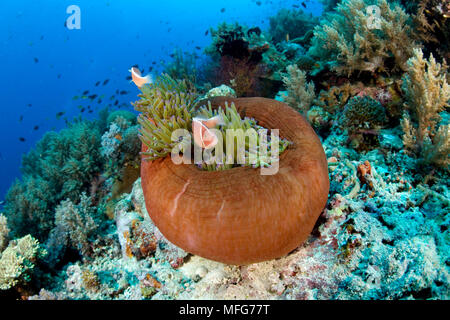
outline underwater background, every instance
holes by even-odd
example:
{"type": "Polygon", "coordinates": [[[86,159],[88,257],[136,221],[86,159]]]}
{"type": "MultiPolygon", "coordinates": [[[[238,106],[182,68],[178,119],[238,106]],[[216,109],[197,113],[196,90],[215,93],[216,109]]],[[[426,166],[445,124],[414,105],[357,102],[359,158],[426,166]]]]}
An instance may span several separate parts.
{"type": "Polygon", "coordinates": [[[385,0],[193,1],[108,0],[44,1],[9,0],[0,2],[0,94],[2,101],[0,123],[0,298],[18,299],[448,299],[450,295],[449,204],[449,112],[450,3],[446,0],[389,1],[385,0]],[[169,243],[149,219],[140,182],[140,125],[135,108],[139,92],[128,71],[134,66],[155,79],[163,73],[172,78],[189,81],[201,96],[264,97],[283,101],[306,117],[320,138],[328,161],[330,184],[328,202],[308,240],[285,258],[244,266],[230,266],[192,255],[169,243]],[[68,29],[69,5],[77,5],[81,10],[81,29],[68,29]]]}

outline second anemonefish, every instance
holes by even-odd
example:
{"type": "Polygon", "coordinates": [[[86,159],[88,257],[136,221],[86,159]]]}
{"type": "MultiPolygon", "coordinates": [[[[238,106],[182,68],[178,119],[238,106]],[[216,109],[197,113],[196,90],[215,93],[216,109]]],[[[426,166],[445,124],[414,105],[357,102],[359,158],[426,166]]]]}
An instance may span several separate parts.
{"type": "Polygon", "coordinates": [[[141,88],[143,85],[154,82],[153,81],[152,77],[149,73],[147,76],[142,76],[142,75],[139,69],[135,67],[133,67],[128,71],[132,73],[131,74],[132,81],[136,84],[138,88],[141,88]]]}
{"type": "Polygon", "coordinates": [[[223,125],[224,123],[223,118],[219,115],[209,119],[193,118],[192,125],[193,134],[194,142],[199,146],[205,149],[210,149],[217,145],[218,141],[217,137],[210,129],[215,127],[218,125],[223,125]]]}

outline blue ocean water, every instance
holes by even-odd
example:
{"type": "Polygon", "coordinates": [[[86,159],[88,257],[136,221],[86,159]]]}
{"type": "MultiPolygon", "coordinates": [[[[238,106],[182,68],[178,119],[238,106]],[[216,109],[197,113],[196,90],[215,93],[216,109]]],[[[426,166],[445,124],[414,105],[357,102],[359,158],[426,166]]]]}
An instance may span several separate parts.
{"type": "Polygon", "coordinates": [[[110,103],[109,97],[119,90],[128,93],[116,96],[121,105],[129,110],[133,109],[129,102],[135,100],[139,90],[127,80],[128,70],[134,64],[147,68],[156,62],[154,72],[161,71],[162,61],[169,61],[171,52],[177,47],[187,51],[195,51],[197,46],[201,47],[199,56],[211,40],[210,35],[205,35],[206,31],[224,21],[259,26],[264,29],[269,26],[268,19],[282,7],[298,6],[302,2],[306,4],[305,12],[317,15],[321,14],[321,4],[317,1],[250,1],[243,0],[213,1],[196,0],[190,1],[175,0],[165,1],[141,0],[89,0],[67,1],[45,0],[40,1],[20,0],[2,0],[0,4],[0,95],[2,99],[0,123],[0,200],[16,177],[20,178],[20,159],[47,131],[63,129],[66,125],[65,119],[70,120],[81,114],[84,118],[96,118],[98,110],[110,103]],[[64,24],[69,15],[65,11],[72,4],[81,8],[81,30],[69,30],[64,24]],[[87,89],[90,95],[105,96],[102,102],[86,100],[73,100],[74,95],[81,97],[87,89]],[[87,109],[81,113],[79,105],[87,109]],[[88,104],[93,111],[88,113],[88,104]],[[108,78],[108,84],[102,84],[108,78]],[[99,86],[94,85],[100,80],[99,86]]]}

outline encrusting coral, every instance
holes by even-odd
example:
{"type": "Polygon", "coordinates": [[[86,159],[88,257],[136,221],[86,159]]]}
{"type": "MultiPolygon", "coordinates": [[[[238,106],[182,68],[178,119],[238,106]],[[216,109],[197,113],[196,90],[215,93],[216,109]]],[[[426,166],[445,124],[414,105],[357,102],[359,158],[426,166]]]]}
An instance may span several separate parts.
{"type": "Polygon", "coordinates": [[[312,40],[312,46],[307,53],[325,63],[334,71],[341,75],[349,76],[366,71],[374,73],[392,73],[406,70],[406,62],[412,55],[412,51],[415,46],[415,40],[412,34],[411,20],[409,15],[405,12],[399,4],[390,3],[386,0],[343,0],[337,7],[335,12],[331,12],[314,30],[314,36],[312,40]],[[379,8],[379,16],[375,17],[369,9],[373,4],[379,8]]]}
{"type": "Polygon", "coordinates": [[[450,125],[448,122],[448,117],[443,118],[441,113],[446,113],[450,103],[450,87],[447,81],[447,76],[445,68],[434,59],[432,54],[428,60],[424,59],[423,52],[419,49],[414,49],[414,55],[408,62],[408,69],[404,79],[404,83],[403,87],[406,98],[405,106],[407,110],[402,121],[402,126],[405,133],[403,139],[406,149],[420,157],[426,163],[446,167],[450,164],[450,125]],[[411,119],[410,113],[412,113],[413,118],[411,119]]]}

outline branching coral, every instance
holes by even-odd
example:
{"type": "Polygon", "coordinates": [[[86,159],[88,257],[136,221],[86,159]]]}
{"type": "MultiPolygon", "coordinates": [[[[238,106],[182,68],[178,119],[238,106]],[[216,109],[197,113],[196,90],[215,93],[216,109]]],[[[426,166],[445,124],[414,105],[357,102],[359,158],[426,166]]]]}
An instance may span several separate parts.
{"type": "Polygon", "coordinates": [[[115,123],[111,123],[109,130],[103,134],[102,139],[102,143],[101,153],[104,157],[111,158],[115,159],[119,154],[118,154],[117,150],[120,144],[121,136],[120,137],[121,130],[119,126],[115,123]]]}
{"type": "Polygon", "coordinates": [[[314,31],[314,36],[309,54],[323,62],[328,63],[331,69],[342,75],[350,76],[355,73],[364,71],[377,72],[394,72],[406,70],[406,62],[412,53],[415,43],[412,33],[410,17],[398,4],[390,4],[385,0],[344,0],[338,6],[335,12],[329,14],[314,31]],[[373,4],[379,8],[379,16],[375,16],[369,9],[373,4]]]}
{"type": "Polygon", "coordinates": [[[403,139],[405,148],[423,159],[425,163],[447,167],[450,163],[450,125],[448,121],[443,121],[440,113],[445,111],[449,106],[450,96],[450,87],[447,81],[446,71],[434,58],[432,54],[428,60],[424,60],[423,53],[420,49],[414,49],[414,56],[408,62],[408,71],[404,78],[403,89],[405,93],[406,99],[405,107],[409,110],[417,121],[417,127],[411,119],[409,112],[405,112],[402,124],[403,129],[405,133],[403,139]]]}
{"type": "Polygon", "coordinates": [[[168,75],[162,75],[152,84],[141,88],[142,94],[138,95],[142,98],[133,104],[137,111],[143,112],[139,116],[138,120],[142,127],[140,136],[143,143],[148,149],[144,154],[150,161],[159,158],[167,156],[175,145],[180,142],[171,140],[173,130],[180,129],[190,129],[192,117],[191,113],[195,106],[195,101],[197,97],[197,93],[191,84],[184,80],[175,80],[168,75]]]}
{"type": "Polygon", "coordinates": [[[288,94],[283,97],[284,101],[289,105],[300,112],[305,115],[309,109],[312,103],[315,98],[315,87],[313,82],[306,82],[306,72],[302,71],[295,65],[291,65],[287,67],[287,74],[283,76],[283,81],[287,89],[288,94]]]}
{"type": "Polygon", "coordinates": [[[0,290],[6,290],[18,285],[28,283],[31,279],[32,271],[37,260],[44,257],[47,253],[44,249],[42,249],[38,241],[30,235],[28,235],[20,239],[11,241],[8,246],[1,255],[0,262],[0,290]]]}

